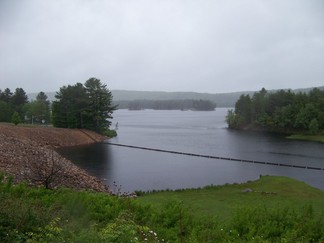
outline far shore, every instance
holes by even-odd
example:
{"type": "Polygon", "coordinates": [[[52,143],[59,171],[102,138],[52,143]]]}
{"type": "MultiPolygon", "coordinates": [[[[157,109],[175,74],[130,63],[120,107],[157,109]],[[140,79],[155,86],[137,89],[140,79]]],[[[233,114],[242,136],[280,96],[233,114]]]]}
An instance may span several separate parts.
{"type": "Polygon", "coordinates": [[[248,125],[243,127],[238,130],[241,130],[246,131],[265,132],[280,134],[284,135],[286,139],[295,140],[300,140],[304,141],[317,142],[324,143],[324,136],[323,132],[320,134],[310,135],[312,134],[305,134],[299,133],[295,131],[277,131],[269,129],[267,129],[263,127],[257,126],[250,124],[248,125]]]}
{"type": "Polygon", "coordinates": [[[298,140],[309,141],[313,142],[317,142],[324,143],[324,135],[306,135],[298,134],[294,134],[286,137],[287,139],[298,140]]]}

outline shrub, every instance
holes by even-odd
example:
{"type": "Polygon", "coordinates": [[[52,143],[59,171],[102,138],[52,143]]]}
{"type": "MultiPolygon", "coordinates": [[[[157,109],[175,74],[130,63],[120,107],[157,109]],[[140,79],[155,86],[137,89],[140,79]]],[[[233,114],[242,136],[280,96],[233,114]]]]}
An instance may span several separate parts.
{"type": "Polygon", "coordinates": [[[110,138],[116,137],[117,135],[117,134],[116,130],[112,130],[108,129],[102,132],[103,134],[104,135],[110,138]]]}
{"type": "Polygon", "coordinates": [[[17,113],[19,112],[14,112],[11,118],[11,122],[16,125],[19,125],[17,124],[21,123],[21,119],[19,114],[17,113]]]}

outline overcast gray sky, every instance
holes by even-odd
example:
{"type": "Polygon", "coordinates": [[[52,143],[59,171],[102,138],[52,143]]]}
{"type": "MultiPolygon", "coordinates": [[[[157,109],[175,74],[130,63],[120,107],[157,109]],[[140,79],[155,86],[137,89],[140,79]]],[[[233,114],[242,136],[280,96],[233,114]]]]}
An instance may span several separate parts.
{"type": "Polygon", "coordinates": [[[324,0],[91,0],[0,0],[0,89],[22,87],[26,92],[57,91],[61,86],[85,81],[91,77],[98,77],[112,89],[171,91],[190,91],[216,93],[249,90],[291,88],[313,87],[324,85],[324,0]]]}

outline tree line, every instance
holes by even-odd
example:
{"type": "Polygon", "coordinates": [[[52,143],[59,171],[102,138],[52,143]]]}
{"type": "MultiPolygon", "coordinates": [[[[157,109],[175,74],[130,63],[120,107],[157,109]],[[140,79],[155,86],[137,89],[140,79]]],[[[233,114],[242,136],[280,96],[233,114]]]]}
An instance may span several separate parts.
{"type": "Polygon", "coordinates": [[[4,91],[0,90],[0,122],[12,122],[16,124],[23,122],[30,123],[50,123],[50,103],[47,98],[46,94],[43,92],[38,93],[36,100],[29,102],[26,94],[23,88],[17,88],[13,94],[10,89],[6,88],[4,91]]]}
{"type": "Polygon", "coordinates": [[[186,110],[207,111],[211,111],[215,109],[216,107],[216,103],[208,100],[201,100],[203,99],[196,100],[192,99],[176,100],[150,100],[142,99],[144,100],[124,101],[118,101],[118,106],[120,109],[139,110],[145,109],[162,110],[186,110]]]}
{"type": "Polygon", "coordinates": [[[47,124],[52,123],[55,127],[70,128],[83,128],[95,131],[104,134],[109,132],[110,121],[113,111],[117,109],[112,103],[112,95],[108,88],[98,78],[89,78],[84,84],[80,83],[61,87],[55,96],[56,100],[51,103],[45,93],[41,92],[37,95],[36,100],[28,101],[28,97],[22,88],[17,88],[13,94],[8,87],[4,91],[0,90],[0,122],[12,122],[17,124],[22,122],[36,124],[47,124]]]}
{"type": "Polygon", "coordinates": [[[323,130],[324,130],[324,90],[316,88],[307,93],[304,92],[294,93],[289,90],[282,90],[275,92],[268,92],[265,88],[255,93],[252,97],[249,95],[241,95],[238,101],[236,102],[234,110],[229,110],[226,118],[229,128],[241,129],[250,128],[264,129],[264,130],[280,132],[304,132],[312,134],[316,134],[323,130]]]}

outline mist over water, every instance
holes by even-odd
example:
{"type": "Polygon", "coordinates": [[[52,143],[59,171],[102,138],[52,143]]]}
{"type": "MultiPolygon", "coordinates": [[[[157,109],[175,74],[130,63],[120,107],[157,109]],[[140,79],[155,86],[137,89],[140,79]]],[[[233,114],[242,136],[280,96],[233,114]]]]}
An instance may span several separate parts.
{"type": "MultiPolygon", "coordinates": [[[[109,142],[190,153],[278,163],[324,168],[324,145],[319,143],[286,140],[283,136],[266,133],[228,130],[225,121],[227,108],[220,108],[215,111],[208,112],[186,111],[161,111],[149,110],[137,111],[119,110],[114,113],[112,128],[118,123],[118,137],[109,140],[109,142]]],[[[108,185],[112,185],[114,181],[121,186],[122,191],[189,188],[206,186],[212,184],[216,185],[257,179],[261,175],[282,175],[298,179],[318,188],[324,189],[324,171],[311,170],[278,166],[243,163],[232,161],[203,158],[121,147],[102,143],[65,149],[61,152],[75,163],[97,177],[105,181],[108,185]]]]}

